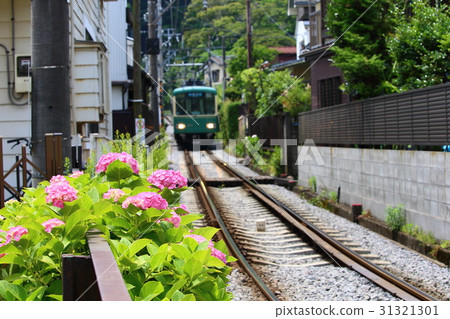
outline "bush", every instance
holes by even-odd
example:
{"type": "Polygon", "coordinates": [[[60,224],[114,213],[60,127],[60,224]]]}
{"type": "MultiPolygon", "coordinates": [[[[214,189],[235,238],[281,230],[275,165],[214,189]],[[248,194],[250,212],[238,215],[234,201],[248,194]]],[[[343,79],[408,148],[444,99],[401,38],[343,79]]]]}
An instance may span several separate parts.
{"type": "Polygon", "coordinates": [[[387,215],[386,216],[386,222],[390,229],[394,231],[398,231],[402,229],[402,228],[406,223],[406,213],[403,205],[399,204],[398,206],[394,207],[388,206],[386,210],[385,211],[387,215]]]}
{"type": "Polygon", "coordinates": [[[308,183],[311,191],[315,193],[317,192],[317,185],[316,178],[315,176],[311,176],[308,180],[308,183]]]}
{"type": "Polygon", "coordinates": [[[192,222],[203,217],[198,214],[190,214],[180,202],[181,194],[186,188],[187,180],[177,172],[160,170],[151,175],[139,174],[138,163],[127,153],[111,153],[101,157],[94,176],[80,172],[68,176],[55,176],[50,182],[44,181],[35,188],[26,189],[21,201],[10,201],[0,211],[0,300],[62,300],[61,262],[63,254],[87,255],[86,232],[94,228],[100,230],[109,243],[133,300],[230,300],[232,296],[226,290],[227,276],[232,270],[225,263],[236,260],[229,256],[223,240],[213,244],[211,240],[218,229],[210,227],[193,229],[192,222]]]}
{"type": "Polygon", "coordinates": [[[221,136],[220,137],[226,141],[230,139],[234,139],[238,138],[239,133],[239,129],[238,122],[240,102],[233,102],[229,103],[225,103],[220,109],[220,114],[221,118],[220,127],[221,136]]]}

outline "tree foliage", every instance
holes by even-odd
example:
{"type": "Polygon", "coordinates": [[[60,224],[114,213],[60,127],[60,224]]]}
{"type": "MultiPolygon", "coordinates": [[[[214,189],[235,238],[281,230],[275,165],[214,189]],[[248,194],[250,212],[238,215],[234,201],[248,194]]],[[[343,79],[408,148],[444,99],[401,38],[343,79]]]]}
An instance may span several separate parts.
{"type": "Polygon", "coordinates": [[[344,92],[355,98],[366,98],[392,92],[390,81],[391,60],[387,54],[386,35],[392,33],[395,25],[394,16],[390,14],[393,4],[393,0],[379,0],[374,3],[372,0],[331,0],[327,7],[326,23],[330,32],[337,40],[332,48],[335,53],[332,59],[334,63],[343,73],[346,81],[342,87],[344,92]]]}
{"type": "Polygon", "coordinates": [[[331,0],[327,7],[327,26],[331,33],[337,40],[332,48],[335,53],[332,59],[334,63],[343,73],[346,82],[342,85],[342,90],[353,98],[362,99],[394,92],[419,88],[442,83],[449,80],[448,70],[450,66],[449,57],[450,40],[449,39],[450,19],[447,5],[432,3],[428,0],[379,0],[375,2],[371,0],[331,0]]]}
{"type": "MultiPolygon", "coordinates": [[[[206,47],[209,39],[211,42],[212,46],[221,46],[221,36],[227,37],[227,49],[242,47],[246,47],[246,10],[244,1],[232,0],[209,0],[207,10],[203,9],[203,0],[192,0],[186,12],[183,28],[185,42],[188,47],[195,48],[206,47]]],[[[295,19],[286,19],[286,8],[284,0],[258,0],[252,2],[252,13],[253,39],[254,44],[259,44],[269,46],[275,46],[296,45],[293,37],[295,26],[295,19]]]]}
{"type": "Polygon", "coordinates": [[[311,106],[310,88],[298,78],[291,76],[288,70],[283,71],[269,72],[266,70],[254,68],[250,68],[240,72],[240,79],[243,95],[246,102],[250,104],[255,115],[260,116],[268,116],[288,112],[294,115],[304,111],[310,110],[311,106]]]}
{"type": "Polygon", "coordinates": [[[448,11],[448,6],[442,4],[437,7],[429,6],[428,1],[422,0],[416,0],[411,4],[412,10],[412,17],[405,16],[403,8],[397,8],[395,15],[398,21],[398,25],[394,33],[388,39],[388,45],[389,53],[395,62],[393,69],[394,78],[393,82],[401,91],[414,89],[443,83],[444,82],[450,80],[450,76],[449,72],[450,68],[450,17],[448,11]]]}

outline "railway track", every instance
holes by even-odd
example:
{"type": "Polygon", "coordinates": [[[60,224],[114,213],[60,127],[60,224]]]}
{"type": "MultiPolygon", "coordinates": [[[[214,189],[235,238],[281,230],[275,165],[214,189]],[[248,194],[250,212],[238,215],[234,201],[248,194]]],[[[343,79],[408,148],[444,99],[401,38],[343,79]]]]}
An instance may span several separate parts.
{"type": "MultiPolygon", "coordinates": [[[[323,222],[305,213],[301,214],[301,210],[293,211],[283,203],[275,199],[260,187],[246,178],[212,155],[209,155],[217,166],[242,184],[244,188],[237,188],[233,190],[230,196],[243,198],[242,203],[243,210],[229,209],[222,209],[227,212],[221,217],[217,206],[223,207],[227,205],[226,200],[220,201],[218,194],[211,193],[207,186],[206,179],[193,164],[187,151],[185,154],[191,176],[200,181],[198,189],[202,202],[206,207],[212,223],[223,230],[224,239],[228,244],[234,256],[238,258],[241,264],[269,300],[277,300],[275,293],[270,290],[256,273],[250,264],[262,264],[290,268],[327,265],[331,263],[354,270],[392,294],[404,300],[436,300],[425,293],[383,270],[376,265],[385,263],[369,252],[360,249],[357,245],[333,230],[328,228],[323,222]],[[253,221],[254,227],[242,226],[242,220],[250,217],[253,221]],[[272,211],[272,216],[267,216],[267,207],[272,211]],[[243,211],[251,209],[251,216],[243,211]],[[257,227],[265,227],[264,231],[258,231],[257,227]],[[214,203],[216,197],[219,204],[214,203]],[[253,197],[246,196],[249,192],[253,197]],[[295,234],[290,230],[295,228],[295,234]],[[234,230],[229,231],[226,227],[234,230]]],[[[229,182],[231,178],[223,178],[229,182]]]]}

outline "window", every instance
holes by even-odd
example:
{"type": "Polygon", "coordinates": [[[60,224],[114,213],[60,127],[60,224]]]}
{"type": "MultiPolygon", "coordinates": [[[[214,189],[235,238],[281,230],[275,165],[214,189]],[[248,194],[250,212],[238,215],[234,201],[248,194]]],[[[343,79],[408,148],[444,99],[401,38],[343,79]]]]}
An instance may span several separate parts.
{"type": "Polygon", "coordinates": [[[212,72],[212,82],[219,82],[219,70],[215,70],[213,71],[212,72]]]}
{"type": "Polygon", "coordinates": [[[340,77],[335,77],[326,79],[319,81],[319,93],[320,99],[319,103],[321,108],[324,107],[340,104],[341,102],[341,91],[339,88],[341,81],[340,77]]]}
{"type": "Polygon", "coordinates": [[[180,94],[176,96],[176,115],[188,115],[215,114],[215,98],[212,93],[198,92],[188,92],[190,93],[180,94]]]}

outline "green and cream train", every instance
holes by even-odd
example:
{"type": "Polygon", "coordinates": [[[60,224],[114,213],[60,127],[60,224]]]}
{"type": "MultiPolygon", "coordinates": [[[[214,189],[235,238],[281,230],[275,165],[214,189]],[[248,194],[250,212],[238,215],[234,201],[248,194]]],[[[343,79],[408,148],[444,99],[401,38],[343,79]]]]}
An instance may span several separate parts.
{"type": "Polygon", "coordinates": [[[216,99],[217,93],[216,89],[211,87],[205,86],[200,81],[188,81],[187,85],[177,88],[173,92],[173,121],[175,138],[178,143],[191,142],[196,139],[213,139],[215,135],[219,130],[218,108],[216,99]]]}

